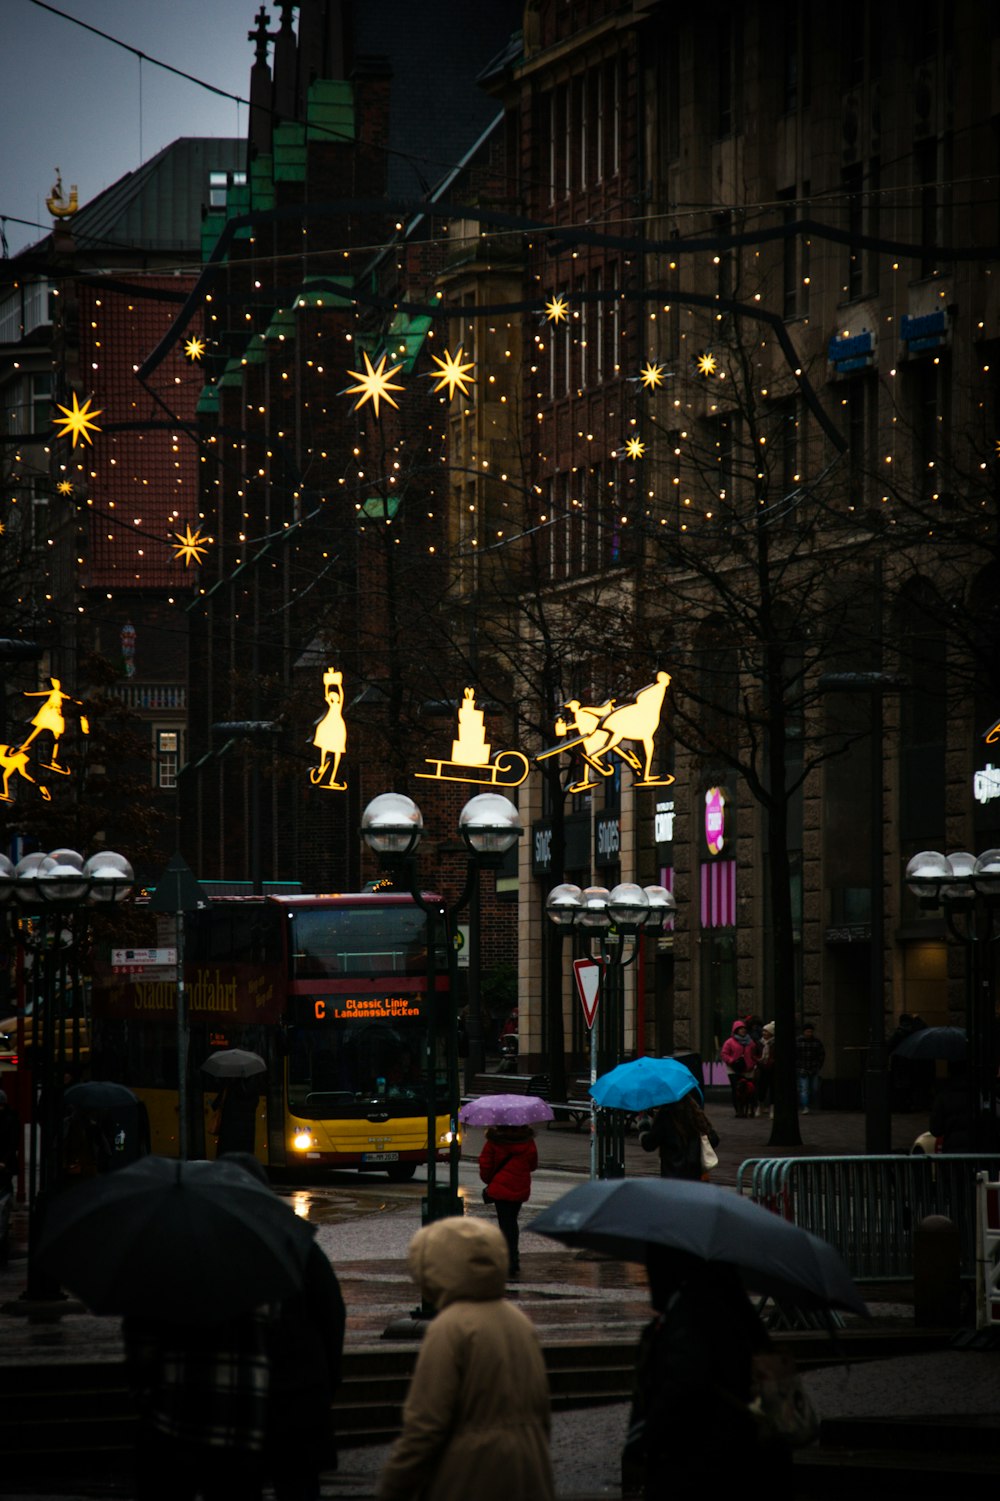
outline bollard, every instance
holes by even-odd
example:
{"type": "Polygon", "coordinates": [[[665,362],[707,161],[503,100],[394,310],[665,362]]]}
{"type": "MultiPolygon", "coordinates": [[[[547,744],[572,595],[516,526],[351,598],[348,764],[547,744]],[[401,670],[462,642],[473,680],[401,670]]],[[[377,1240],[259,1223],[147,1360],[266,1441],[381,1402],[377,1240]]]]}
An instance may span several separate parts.
{"type": "Polygon", "coordinates": [[[933,1214],[925,1217],[913,1231],[913,1275],[915,1324],[924,1327],[956,1327],[960,1324],[961,1288],[960,1268],[961,1262],[960,1239],[957,1227],[946,1216],[933,1214]]]}

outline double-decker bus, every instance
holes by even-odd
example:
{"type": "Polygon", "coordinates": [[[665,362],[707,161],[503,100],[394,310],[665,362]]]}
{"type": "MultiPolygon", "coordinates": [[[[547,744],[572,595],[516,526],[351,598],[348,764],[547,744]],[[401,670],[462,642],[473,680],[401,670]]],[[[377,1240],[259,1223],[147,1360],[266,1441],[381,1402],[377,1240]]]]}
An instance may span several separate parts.
{"type": "MultiPolygon", "coordinates": [[[[188,1139],[191,1155],[214,1155],[208,1122],[220,1082],[202,1074],[201,1065],[214,1053],[231,1046],[260,1054],[267,1066],[259,1082],[256,1152],[273,1168],[371,1168],[404,1182],[427,1160],[430,1120],[435,1121],[438,1160],[449,1159],[448,1046],[454,1032],[445,1025],[449,1000],[448,934],[445,912],[438,898],[425,898],[434,911],[434,955],[428,954],[426,912],[404,893],[380,892],[338,895],[217,898],[185,920],[184,964],[187,1022],[188,1139]],[[434,1058],[428,1068],[428,1027],[434,1005],[434,1058]]],[[[148,1107],[154,1153],[178,1154],[177,984],[173,976],[97,972],[92,995],[92,1077],[116,1079],[132,1089],[148,1107]]]]}

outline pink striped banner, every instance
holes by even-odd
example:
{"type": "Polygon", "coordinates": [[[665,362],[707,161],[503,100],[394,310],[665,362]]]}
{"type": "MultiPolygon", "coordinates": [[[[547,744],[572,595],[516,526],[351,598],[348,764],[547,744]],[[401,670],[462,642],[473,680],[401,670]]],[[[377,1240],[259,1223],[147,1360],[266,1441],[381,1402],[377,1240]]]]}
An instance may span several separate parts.
{"type": "Polygon", "coordinates": [[[732,927],[736,925],[736,860],[724,860],[701,865],[701,928],[732,927]]]}

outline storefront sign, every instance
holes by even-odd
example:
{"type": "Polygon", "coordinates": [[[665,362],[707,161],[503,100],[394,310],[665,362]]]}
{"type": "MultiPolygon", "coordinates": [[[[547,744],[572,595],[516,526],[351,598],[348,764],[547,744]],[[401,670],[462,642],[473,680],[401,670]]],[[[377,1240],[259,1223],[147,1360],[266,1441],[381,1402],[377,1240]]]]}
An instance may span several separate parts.
{"type": "Polygon", "coordinates": [[[725,843],[725,816],[726,798],[722,788],[712,787],[705,793],[705,838],[709,855],[720,855],[725,843]]]}
{"type": "Polygon", "coordinates": [[[620,819],[618,814],[598,817],[595,826],[595,863],[599,868],[617,864],[620,858],[621,842],[620,819]]]}
{"type": "Polygon", "coordinates": [[[670,843],[674,836],[674,818],[675,804],[672,799],[657,802],[655,812],[655,840],[657,844],[670,843]]]}
{"type": "Polygon", "coordinates": [[[1000,796],[1000,769],[988,762],[985,768],[974,773],[973,782],[974,797],[980,803],[985,805],[994,799],[1000,796]]]}

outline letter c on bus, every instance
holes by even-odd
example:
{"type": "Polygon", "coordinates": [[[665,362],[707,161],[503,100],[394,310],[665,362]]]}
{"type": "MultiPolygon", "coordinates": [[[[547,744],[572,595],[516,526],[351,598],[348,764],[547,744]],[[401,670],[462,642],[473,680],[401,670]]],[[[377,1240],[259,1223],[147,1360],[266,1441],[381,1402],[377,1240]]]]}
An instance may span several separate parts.
{"type": "Polygon", "coordinates": [[[325,1018],[326,1006],[324,1000],[319,999],[314,1002],[314,1010],[316,1019],[321,1021],[325,1018]]]}

